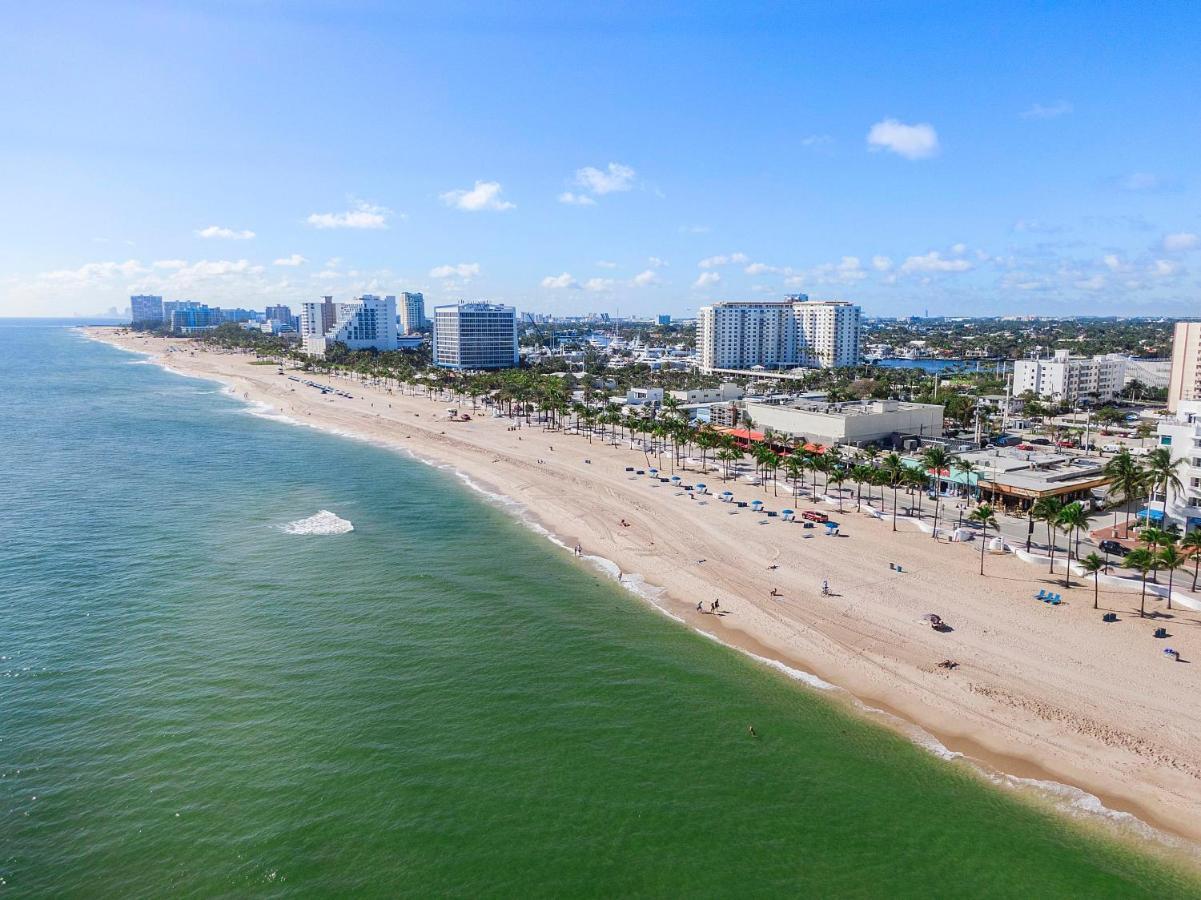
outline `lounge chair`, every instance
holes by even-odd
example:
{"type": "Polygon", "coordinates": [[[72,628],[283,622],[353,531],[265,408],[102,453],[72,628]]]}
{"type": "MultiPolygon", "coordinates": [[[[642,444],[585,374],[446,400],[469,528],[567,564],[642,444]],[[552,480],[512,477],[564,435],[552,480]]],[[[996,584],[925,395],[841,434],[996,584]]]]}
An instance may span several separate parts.
{"type": "Polygon", "coordinates": [[[1047,593],[1044,589],[1040,589],[1037,595],[1036,594],[1034,599],[1043,600],[1047,597],[1047,593]]]}
{"type": "Polygon", "coordinates": [[[1057,594],[1050,598],[1049,603],[1052,605],[1059,605],[1061,602],[1061,596],[1057,594]]]}

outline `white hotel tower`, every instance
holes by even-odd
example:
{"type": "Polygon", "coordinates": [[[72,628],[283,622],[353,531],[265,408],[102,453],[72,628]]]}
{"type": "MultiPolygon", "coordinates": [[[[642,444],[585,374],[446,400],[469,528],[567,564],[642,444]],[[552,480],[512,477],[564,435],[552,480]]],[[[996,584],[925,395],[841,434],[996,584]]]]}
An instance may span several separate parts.
{"type": "Polygon", "coordinates": [[[349,303],[333,304],[329,296],[320,301],[303,303],[301,311],[303,350],[311,355],[323,355],[330,343],[342,342],[350,349],[394,350],[398,348],[396,298],[390,295],[381,299],[375,295],[365,294],[349,303]]]}
{"type": "Polygon", "coordinates": [[[854,366],[860,362],[861,312],[859,307],[847,301],[811,301],[803,294],[780,301],[724,301],[699,309],[698,353],[701,370],[707,372],[724,369],[746,370],[757,365],[771,370],[801,366],[828,368],[854,366]]]}

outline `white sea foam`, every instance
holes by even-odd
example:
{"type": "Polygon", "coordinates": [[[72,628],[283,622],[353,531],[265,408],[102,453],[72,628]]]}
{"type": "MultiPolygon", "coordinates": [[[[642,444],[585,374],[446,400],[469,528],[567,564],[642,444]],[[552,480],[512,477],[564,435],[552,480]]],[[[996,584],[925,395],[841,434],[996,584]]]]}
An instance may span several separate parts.
{"type": "Polygon", "coordinates": [[[329,535],[344,534],[354,530],[352,523],[327,510],[321,510],[315,515],[289,523],[282,529],[285,533],[299,535],[329,535]]]}

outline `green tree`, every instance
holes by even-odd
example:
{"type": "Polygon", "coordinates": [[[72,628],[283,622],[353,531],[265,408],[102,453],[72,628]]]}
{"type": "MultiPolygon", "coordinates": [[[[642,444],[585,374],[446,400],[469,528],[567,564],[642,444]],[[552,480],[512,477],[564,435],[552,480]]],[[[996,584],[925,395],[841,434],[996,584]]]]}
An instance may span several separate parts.
{"type": "Polygon", "coordinates": [[[1079,561],[1085,572],[1094,575],[1094,609],[1099,609],[1099,575],[1104,569],[1106,564],[1104,559],[1094,552],[1093,552],[1079,561]]]}
{"type": "Polygon", "coordinates": [[[1044,497],[1036,502],[1032,509],[1032,515],[1034,519],[1045,523],[1047,528],[1047,540],[1050,556],[1050,574],[1054,574],[1054,560],[1057,547],[1053,535],[1063,508],[1061,501],[1055,497],[1044,497]]]}
{"type": "Polygon", "coordinates": [[[1145,617],[1145,600],[1147,576],[1157,565],[1157,555],[1147,548],[1136,548],[1126,555],[1123,565],[1140,573],[1141,579],[1140,612],[1140,617],[1145,617]]]}
{"type": "Polygon", "coordinates": [[[1174,543],[1170,543],[1158,552],[1158,565],[1165,569],[1169,574],[1168,592],[1167,597],[1169,610],[1172,610],[1172,594],[1175,571],[1186,566],[1188,558],[1174,543]]]}
{"type": "Polygon", "coordinates": [[[1180,545],[1182,551],[1194,560],[1194,572],[1192,584],[1192,590],[1197,591],[1198,577],[1201,572],[1201,529],[1195,529],[1188,532],[1183,538],[1180,545]]]}
{"type": "Polygon", "coordinates": [[[944,471],[948,473],[954,458],[941,445],[931,445],[925,449],[922,455],[922,462],[928,472],[932,472],[935,491],[935,503],[934,524],[932,536],[936,540],[942,492],[941,487],[941,478],[944,471]]]}
{"type": "Polygon", "coordinates": [[[980,567],[980,575],[984,576],[984,559],[987,543],[988,527],[999,528],[993,508],[988,503],[982,503],[975,508],[969,516],[969,520],[979,523],[982,527],[980,567]]]}

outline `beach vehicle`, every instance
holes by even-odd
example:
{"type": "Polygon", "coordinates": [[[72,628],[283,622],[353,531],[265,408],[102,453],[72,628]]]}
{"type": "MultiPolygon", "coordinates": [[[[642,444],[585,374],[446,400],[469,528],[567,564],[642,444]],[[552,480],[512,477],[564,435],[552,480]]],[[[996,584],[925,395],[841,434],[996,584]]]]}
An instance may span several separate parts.
{"type": "Polygon", "coordinates": [[[813,510],[806,510],[801,513],[802,518],[811,522],[824,523],[829,521],[828,515],[822,512],[813,510]]]}

